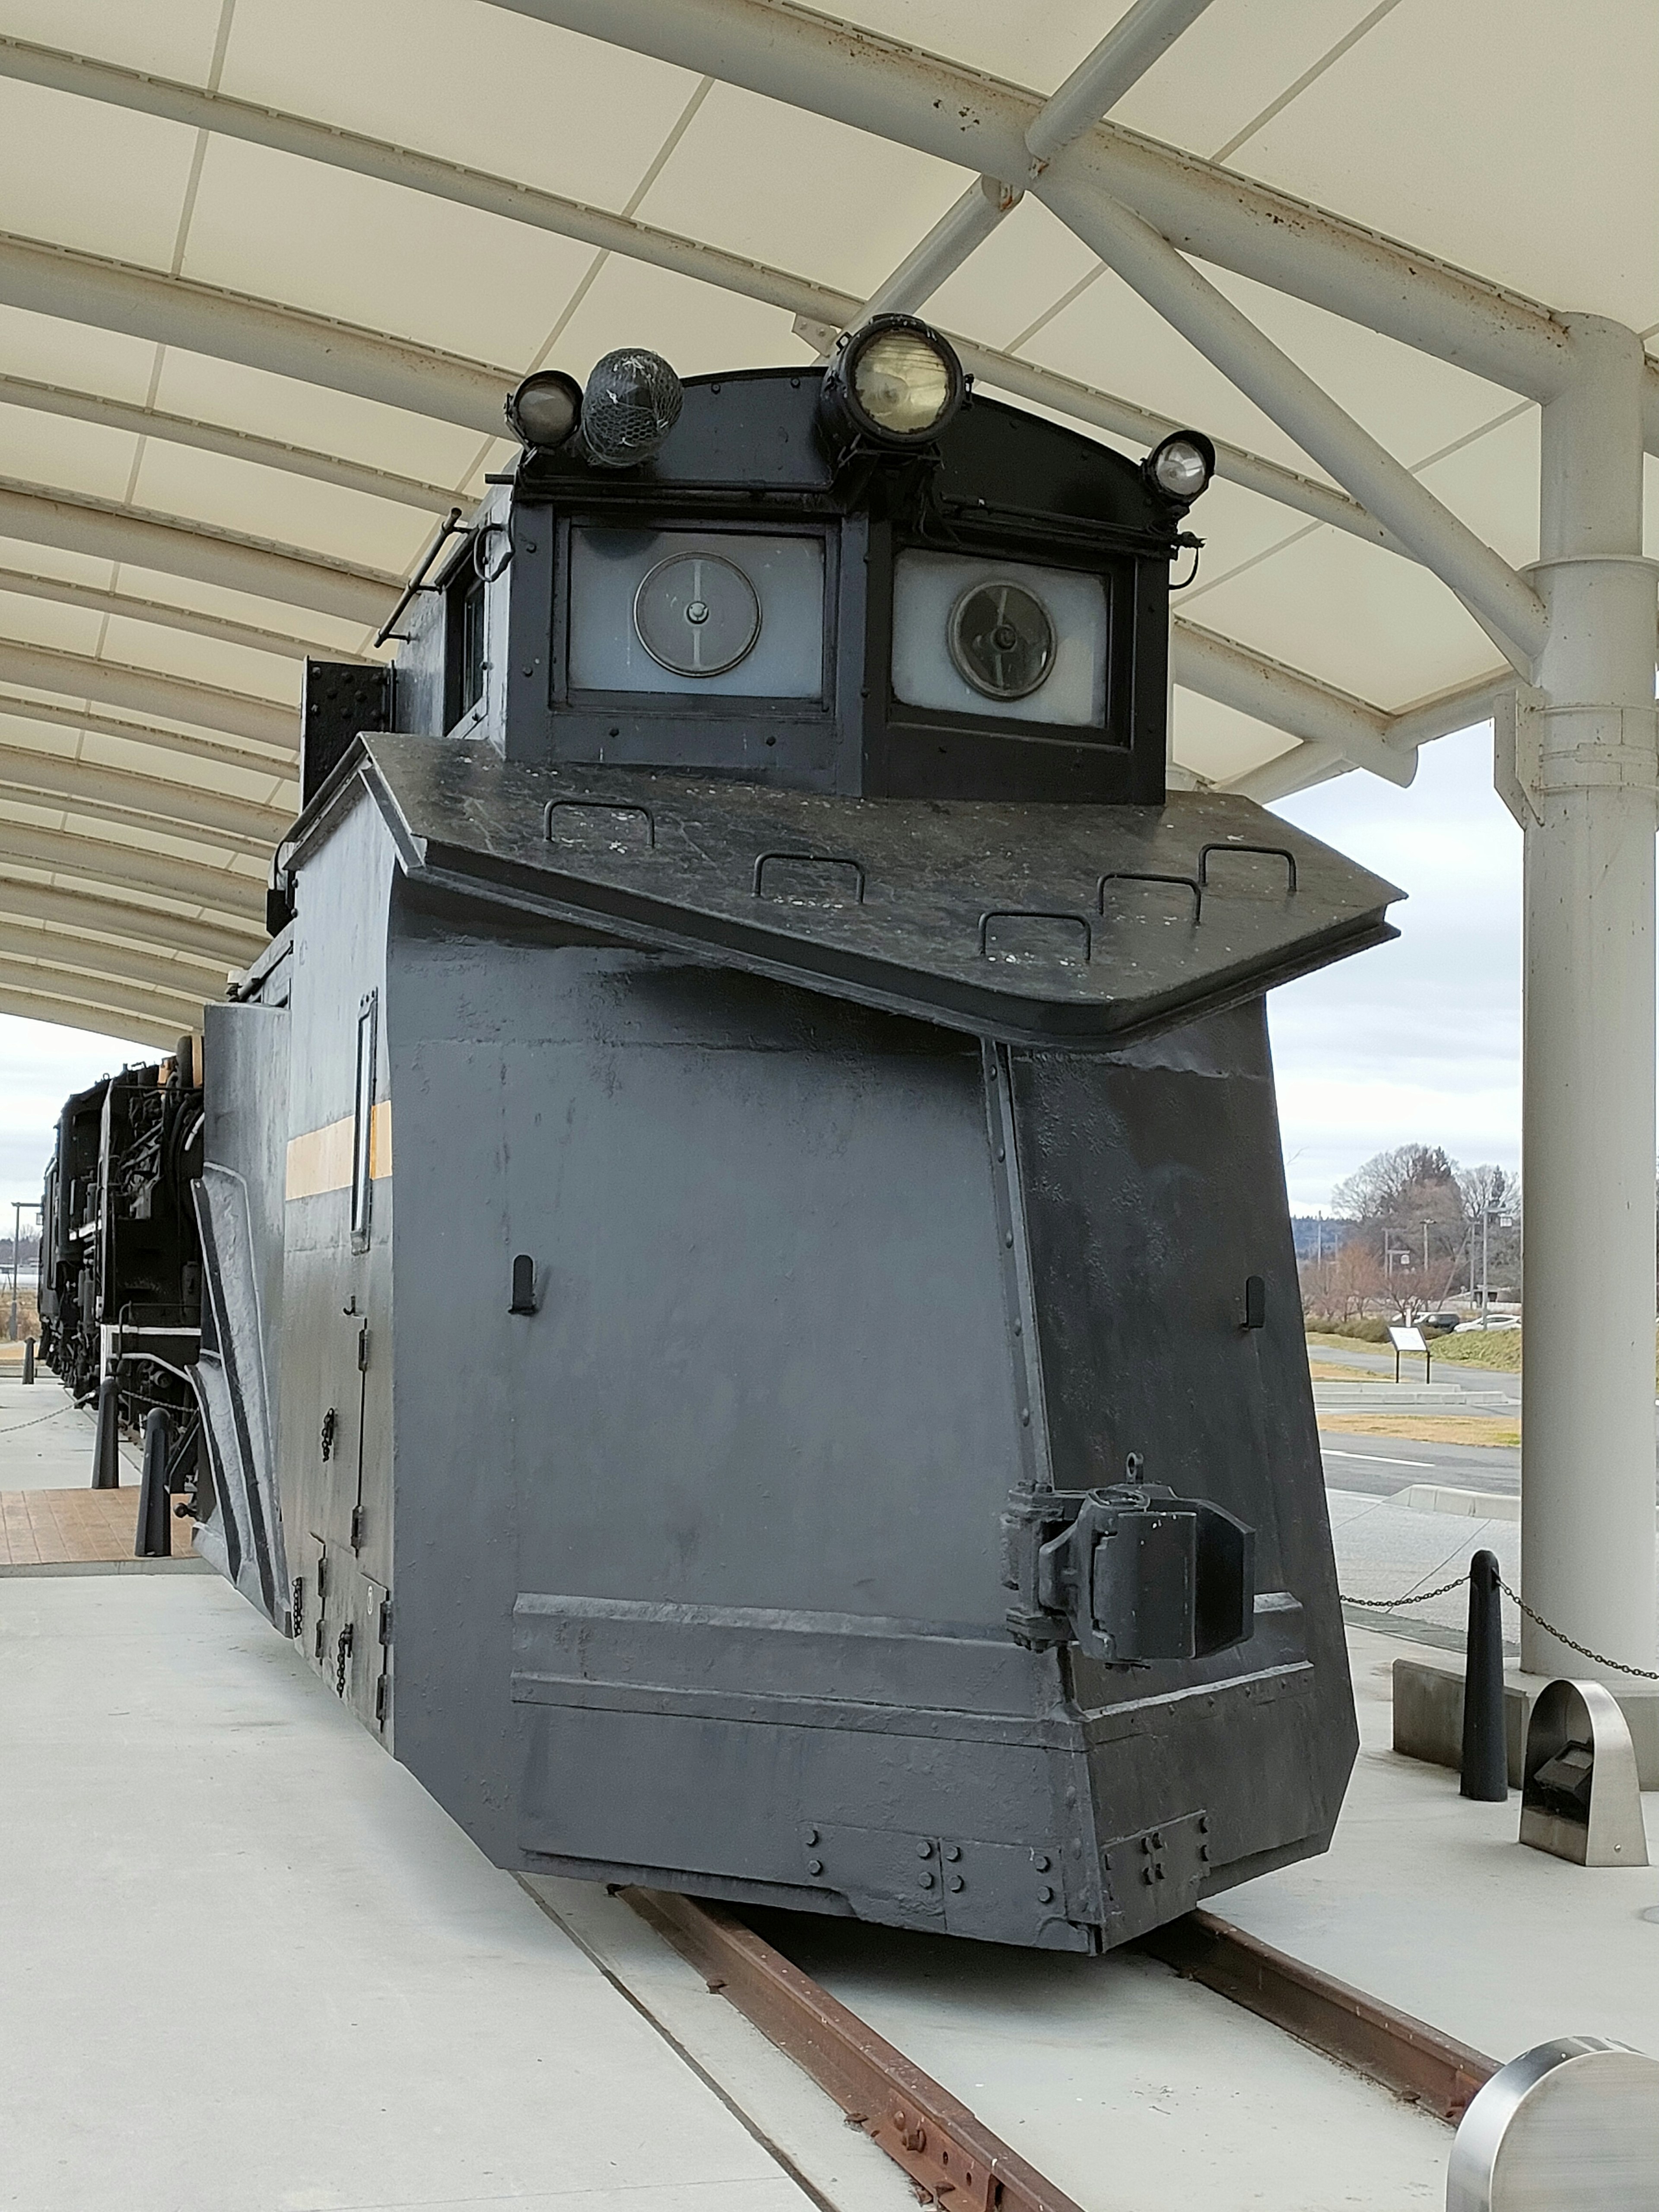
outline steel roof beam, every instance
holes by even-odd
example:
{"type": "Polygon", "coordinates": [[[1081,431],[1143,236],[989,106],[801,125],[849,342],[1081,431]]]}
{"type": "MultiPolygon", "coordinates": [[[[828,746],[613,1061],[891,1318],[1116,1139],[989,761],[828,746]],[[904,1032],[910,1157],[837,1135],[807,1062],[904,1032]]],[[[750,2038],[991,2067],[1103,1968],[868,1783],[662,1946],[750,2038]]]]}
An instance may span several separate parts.
{"type": "MultiPolygon", "coordinates": [[[[1382,715],[1389,750],[1412,755],[1424,744],[1491,719],[1500,695],[1514,687],[1516,678],[1509,670],[1498,668],[1394,715],[1382,715]]],[[[1226,787],[1266,804],[1345,772],[1354,763],[1329,737],[1310,732],[1307,741],[1230,782],[1226,787]]]]}
{"type": "Polygon", "coordinates": [[[0,873],[0,915],[50,923],[68,935],[91,933],[161,954],[172,952],[218,975],[244,967],[257,951],[246,934],[111,896],[99,896],[84,890],[67,891],[36,880],[0,873]]]}
{"type": "Polygon", "coordinates": [[[401,586],[396,576],[191,521],[41,485],[0,478],[0,535],[198,580],[377,628],[401,586]]]}
{"type": "Polygon", "coordinates": [[[1184,620],[1172,625],[1171,651],[1176,685],[1226,706],[1309,743],[1329,747],[1345,761],[1404,787],[1413,781],[1417,766],[1415,751],[1395,750],[1388,742],[1390,718],[1366,702],[1184,620]]]}
{"type": "Polygon", "coordinates": [[[192,762],[228,766],[270,779],[267,804],[285,805],[292,792],[297,809],[296,766],[291,752],[283,758],[251,752],[241,744],[219,741],[198,732],[187,733],[103,714],[81,708],[21,697],[0,690],[0,720],[24,722],[112,738],[192,762]]]}
{"type": "Polygon", "coordinates": [[[1044,163],[1103,118],[1210,5],[1212,0],[1137,0],[1044,105],[1024,134],[1024,145],[1033,160],[1044,163]]]}
{"type": "MultiPolygon", "coordinates": [[[[1098,122],[1208,6],[1212,0],[1139,0],[1042,106],[1024,137],[1031,160],[1045,164],[1062,148],[1098,122]]],[[[884,313],[915,313],[985,241],[1023,198],[1022,187],[995,176],[981,175],[864,304],[855,325],[884,313]]]]}
{"type": "Polygon", "coordinates": [[[944,282],[971,257],[1023,198],[1023,191],[988,175],[975,179],[927,235],[848,319],[847,327],[856,328],[878,313],[916,313],[944,282]]]}
{"type": "Polygon", "coordinates": [[[299,748],[297,709],[183,678],[0,638],[0,682],[131,709],[250,740],[294,756],[299,748]]]}
{"type": "Polygon", "coordinates": [[[83,985],[66,975],[7,962],[0,963],[0,1012],[92,1032],[166,1051],[185,1032],[200,1027],[203,1002],[163,997],[133,986],[88,979],[83,985]]]}
{"type": "Polygon", "coordinates": [[[88,324],[346,392],[495,437],[505,435],[502,405],[518,375],[321,315],[115,260],[13,235],[0,234],[0,302],[61,320],[88,324]]]}
{"type": "Polygon", "coordinates": [[[269,852],[294,817],[289,811],[203,788],[187,782],[70,759],[60,754],[0,743],[0,787],[31,794],[31,803],[56,805],[120,822],[143,816],[170,830],[213,842],[227,840],[269,852]]]}
{"type": "Polygon", "coordinates": [[[264,878],[154,852],[141,846],[80,833],[44,830],[9,818],[0,823],[0,866],[38,868],[71,876],[97,886],[135,890],[227,916],[231,926],[264,939],[264,878]]]}
{"type": "Polygon", "coordinates": [[[74,389],[8,375],[0,375],[0,404],[14,405],[258,465],[429,512],[447,514],[454,501],[454,491],[336,456],[214,423],[74,389]]]}
{"type": "Polygon", "coordinates": [[[172,995],[222,997],[226,969],[211,970],[195,963],[185,966],[163,956],[118,945],[97,944],[86,939],[0,919],[0,955],[38,960],[45,966],[163,991],[172,995]]]}
{"type": "MultiPolygon", "coordinates": [[[[583,242],[781,309],[796,319],[798,333],[821,352],[861,314],[859,299],[801,276],[605,210],[325,125],[68,56],[46,57],[66,64],[64,88],[158,112],[195,118],[202,127],[270,145],[583,242]]],[[[949,332],[967,368],[983,380],[1119,435],[1152,444],[1180,425],[1124,399],[949,332]]],[[[1398,553],[1406,549],[1344,492],[1224,443],[1218,448],[1218,471],[1231,481],[1398,553]]],[[[128,294],[107,300],[94,283],[76,290],[78,319],[119,329],[128,323],[101,319],[125,310],[128,294]]],[[[8,255],[13,246],[79,264],[88,258],[30,241],[0,240],[0,300],[8,299],[8,255]]],[[[240,304],[279,321],[297,313],[272,302],[243,299],[240,304]]],[[[0,71],[22,51],[37,57],[44,52],[0,40],[0,71]]],[[[126,270],[134,283],[172,284],[143,271],[126,270]]],[[[165,296],[152,302],[156,326],[165,332],[165,296]]],[[[479,378],[513,380],[508,373],[476,366],[479,378]]],[[[434,404],[423,410],[446,419],[459,419],[434,404]]],[[[42,306],[41,312],[64,314],[69,308],[42,306]]],[[[179,331],[172,342],[189,345],[193,340],[179,331]]],[[[258,343],[258,329],[249,330],[247,343],[258,343]]],[[[499,409],[485,428],[500,428],[499,409]]]]}
{"type": "MultiPolygon", "coordinates": [[[[1129,205],[1182,251],[1305,301],[1540,399],[1559,389],[1568,373],[1569,334],[1547,308],[1308,203],[1104,121],[1054,158],[1044,174],[1129,205]]],[[[760,0],[489,0],[492,4],[703,74],[1010,182],[1030,182],[1033,165],[1025,139],[1044,101],[1025,89],[806,9],[760,0]]]]}
{"type": "Polygon", "coordinates": [[[1049,175],[1036,188],[1048,205],[1144,299],[1401,541],[1528,664],[1542,651],[1547,627],[1544,605],[1532,587],[1350,416],[1156,230],[1131,209],[1080,188],[1067,178],[1049,175]]]}
{"type": "Polygon", "coordinates": [[[330,659],[360,661],[366,657],[318,646],[314,641],[133,595],[7,568],[0,568],[0,592],[37,599],[100,614],[131,619],[291,659],[301,659],[325,652],[330,659]]]}

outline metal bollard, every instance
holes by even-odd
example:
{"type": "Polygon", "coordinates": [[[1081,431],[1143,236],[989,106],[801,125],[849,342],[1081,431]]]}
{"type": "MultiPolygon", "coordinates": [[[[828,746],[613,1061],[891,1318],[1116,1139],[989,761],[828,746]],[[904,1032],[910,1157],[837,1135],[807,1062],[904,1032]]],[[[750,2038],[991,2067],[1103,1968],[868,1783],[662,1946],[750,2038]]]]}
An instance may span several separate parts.
{"type": "Polygon", "coordinates": [[[163,1558],[171,1557],[171,1515],[169,1510],[168,1468],[171,1449],[170,1429],[166,1412],[158,1407],[147,1414],[144,1434],[144,1451],[135,1538],[136,1558],[163,1558]]]}
{"type": "Polygon", "coordinates": [[[25,1386],[33,1385],[35,1380],[35,1339],[32,1335],[25,1340],[22,1382],[25,1386]]]}
{"type": "Polygon", "coordinates": [[[91,1487],[97,1490],[119,1487],[118,1428],[118,1383],[112,1374],[100,1380],[98,1392],[91,1487]]]}
{"type": "Polygon", "coordinates": [[[1460,1792],[1464,1797],[1479,1802],[1504,1802],[1509,1795],[1504,1719],[1504,1687],[1498,1562],[1493,1552],[1481,1549],[1471,1559],[1460,1792]]]}

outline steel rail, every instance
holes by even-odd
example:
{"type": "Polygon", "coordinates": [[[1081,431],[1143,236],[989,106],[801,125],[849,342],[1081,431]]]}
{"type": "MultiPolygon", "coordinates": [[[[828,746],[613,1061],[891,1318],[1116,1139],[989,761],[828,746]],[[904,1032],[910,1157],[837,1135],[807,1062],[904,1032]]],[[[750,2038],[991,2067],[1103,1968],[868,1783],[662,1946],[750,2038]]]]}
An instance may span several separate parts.
{"type": "Polygon", "coordinates": [[[962,2212],[1082,2212],[1079,2206],[984,2125],[972,2112],[724,1906],[678,1894],[632,1887],[621,1891],[624,1900],[820,2087],[903,2170],[923,2197],[962,2212]]]}
{"type": "MultiPolygon", "coordinates": [[[[834,2100],[904,2171],[921,2198],[962,2212],[1079,2212],[1074,2202],[981,2123],[971,2110],[721,1904],[632,1886],[619,1892],[624,1901],[834,2100]]],[[[1139,1940],[1136,1948],[1331,2058],[1455,2124],[1498,2062],[1200,1910],[1139,1940]]]]}
{"type": "Polygon", "coordinates": [[[1294,2037],[1455,2124],[1480,2087],[1499,2069],[1498,2061],[1200,1909],[1139,1940],[1139,1948],[1190,1978],[1288,2032],[1294,2037]]]}

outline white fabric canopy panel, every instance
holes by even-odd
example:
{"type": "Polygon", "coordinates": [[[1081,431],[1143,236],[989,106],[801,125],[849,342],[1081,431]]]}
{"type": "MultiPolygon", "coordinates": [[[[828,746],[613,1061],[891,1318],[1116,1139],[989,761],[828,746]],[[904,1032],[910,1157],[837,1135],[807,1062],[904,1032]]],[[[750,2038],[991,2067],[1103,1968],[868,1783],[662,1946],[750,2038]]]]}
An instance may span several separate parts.
{"type": "MultiPolygon", "coordinates": [[[[1493,717],[1501,789],[1528,833],[1528,1565],[1541,1608],[1651,1662],[1651,1527],[1653,575],[1640,561],[1659,426],[1659,149],[1650,125],[1659,14],[1638,0],[1565,10],[1550,0],[852,0],[837,17],[775,0],[4,0],[0,35],[0,1005],[75,1022],[125,1006],[155,1037],[153,962],[255,942],[264,849],[291,803],[301,659],[373,655],[380,620],[440,516],[508,455],[500,408],[519,377],[545,363],[577,375],[620,343],[653,346],[684,374],[815,360],[872,298],[921,309],[952,336],[978,383],[1138,452],[1182,424],[1217,441],[1219,475],[1195,512],[1202,564],[1175,603],[1173,773],[1271,797],[1351,770],[1409,783],[1421,743],[1493,717]],[[1586,1456],[1622,1471],[1574,1504],[1570,1468],[1586,1456]],[[1629,1328],[1595,1334],[1613,1293],[1629,1328]]],[[[1528,1665],[1565,1663],[1566,1648],[1529,1626],[1528,1665]]]]}

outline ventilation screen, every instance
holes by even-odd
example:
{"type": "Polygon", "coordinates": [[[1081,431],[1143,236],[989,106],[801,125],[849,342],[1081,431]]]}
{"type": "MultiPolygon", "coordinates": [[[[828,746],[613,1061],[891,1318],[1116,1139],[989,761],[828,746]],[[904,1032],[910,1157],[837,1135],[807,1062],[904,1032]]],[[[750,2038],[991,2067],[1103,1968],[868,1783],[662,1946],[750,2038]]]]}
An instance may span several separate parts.
{"type": "Polygon", "coordinates": [[[945,712],[1060,725],[1100,726],[1103,724],[1108,620],[1104,587],[1097,577],[1024,564],[908,550],[899,554],[895,571],[891,681],[895,696],[903,703],[945,712]]]}
{"type": "Polygon", "coordinates": [[[573,691],[817,699],[824,682],[824,552],[818,538],[577,528],[571,532],[568,677],[573,691]]]}

